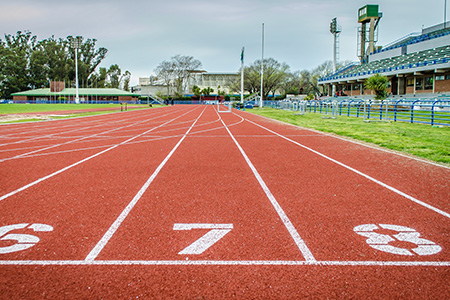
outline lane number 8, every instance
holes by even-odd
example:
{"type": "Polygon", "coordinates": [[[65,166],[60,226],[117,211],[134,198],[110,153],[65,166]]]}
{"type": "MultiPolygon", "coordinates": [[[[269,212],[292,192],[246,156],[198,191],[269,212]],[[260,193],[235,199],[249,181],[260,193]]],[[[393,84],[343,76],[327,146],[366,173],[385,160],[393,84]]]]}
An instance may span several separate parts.
{"type": "Polygon", "coordinates": [[[421,238],[419,232],[411,228],[403,226],[386,224],[365,224],[354,227],[355,233],[368,238],[366,241],[369,246],[378,250],[394,254],[403,255],[432,255],[438,253],[443,249],[440,246],[429,240],[421,238]],[[388,244],[395,241],[401,241],[415,244],[417,247],[412,249],[408,249],[395,246],[388,244]],[[378,229],[383,229],[396,231],[399,233],[393,235],[381,234],[374,231],[378,229]]]}

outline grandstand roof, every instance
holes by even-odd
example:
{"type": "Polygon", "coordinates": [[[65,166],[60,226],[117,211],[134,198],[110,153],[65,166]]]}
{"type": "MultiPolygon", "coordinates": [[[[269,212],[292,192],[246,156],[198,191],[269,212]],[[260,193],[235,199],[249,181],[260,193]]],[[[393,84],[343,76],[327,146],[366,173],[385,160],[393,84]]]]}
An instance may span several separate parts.
{"type": "Polygon", "coordinates": [[[445,69],[450,68],[450,47],[449,43],[450,29],[440,25],[432,27],[436,30],[429,30],[425,31],[420,35],[410,35],[400,39],[387,47],[379,49],[369,56],[369,63],[354,63],[347,65],[333,73],[319,79],[319,84],[327,84],[345,81],[364,79],[378,73],[388,76],[400,74],[405,74],[424,71],[433,71],[437,69],[445,69]]]}
{"type": "MultiPolygon", "coordinates": [[[[137,95],[130,92],[125,91],[113,88],[79,88],[78,94],[81,96],[85,95],[88,96],[94,95],[99,96],[132,96],[136,97],[137,95]]],[[[66,88],[59,92],[51,92],[49,88],[40,88],[42,89],[37,89],[20,92],[11,94],[14,96],[76,96],[76,88],[66,88]]]]}
{"type": "Polygon", "coordinates": [[[434,70],[438,68],[450,68],[450,44],[449,46],[445,46],[413,53],[380,60],[365,64],[351,66],[348,68],[344,68],[329,76],[320,79],[319,83],[323,84],[343,80],[349,80],[369,77],[377,73],[382,73],[386,75],[390,75],[408,73],[429,70],[434,70]]]}

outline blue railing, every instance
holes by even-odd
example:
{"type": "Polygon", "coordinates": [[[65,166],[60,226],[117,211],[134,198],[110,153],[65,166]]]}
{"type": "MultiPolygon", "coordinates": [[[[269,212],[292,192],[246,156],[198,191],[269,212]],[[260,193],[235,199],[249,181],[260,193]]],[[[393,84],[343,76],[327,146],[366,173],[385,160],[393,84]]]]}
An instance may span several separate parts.
{"type": "Polygon", "coordinates": [[[338,98],[330,98],[320,101],[316,100],[308,101],[264,101],[264,106],[278,109],[282,109],[294,111],[300,111],[303,113],[312,113],[333,114],[337,116],[342,116],[362,118],[368,121],[372,120],[417,123],[445,126],[450,126],[450,97],[426,98],[415,98],[387,99],[382,101],[372,100],[368,100],[353,98],[342,97],[338,98]]]}

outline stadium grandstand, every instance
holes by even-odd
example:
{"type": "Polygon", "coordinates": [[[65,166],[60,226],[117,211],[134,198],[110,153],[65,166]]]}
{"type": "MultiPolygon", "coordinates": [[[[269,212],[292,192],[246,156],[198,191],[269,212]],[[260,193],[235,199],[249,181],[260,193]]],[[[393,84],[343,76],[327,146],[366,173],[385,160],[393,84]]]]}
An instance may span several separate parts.
{"type": "Polygon", "coordinates": [[[373,51],[361,59],[360,63],[352,63],[343,67],[335,72],[320,79],[318,84],[323,87],[325,95],[332,96],[335,92],[339,95],[354,96],[371,95],[371,91],[364,88],[364,80],[376,74],[387,76],[389,80],[388,92],[393,96],[435,94],[450,94],[450,21],[432,27],[423,29],[421,33],[413,33],[399,39],[383,47],[376,47],[373,51]]]}

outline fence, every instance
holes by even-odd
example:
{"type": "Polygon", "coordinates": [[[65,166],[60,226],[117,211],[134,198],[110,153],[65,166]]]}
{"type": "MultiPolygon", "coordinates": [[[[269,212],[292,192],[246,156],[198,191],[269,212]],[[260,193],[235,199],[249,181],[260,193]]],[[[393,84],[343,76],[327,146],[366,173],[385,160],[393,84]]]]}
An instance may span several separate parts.
{"type": "Polygon", "coordinates": [[[279,109],[295,111],[300,114],[309,113],[321,113],[333,117],[342,116],[362,118],[368,121],[400,121],[414,123],[420,123],[434,125],[450,126],[450,97],[441,97],[439,98],[417,98],[387,99],[382,101],[372,100],[366,100],[354,98],[330,98],[320,101],[316,100],[308,101],[289,101],[285,100],[279,101],[264,101],[264,106],[279,109]]]}

